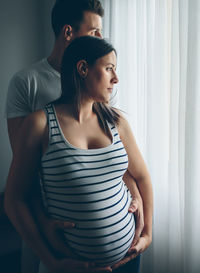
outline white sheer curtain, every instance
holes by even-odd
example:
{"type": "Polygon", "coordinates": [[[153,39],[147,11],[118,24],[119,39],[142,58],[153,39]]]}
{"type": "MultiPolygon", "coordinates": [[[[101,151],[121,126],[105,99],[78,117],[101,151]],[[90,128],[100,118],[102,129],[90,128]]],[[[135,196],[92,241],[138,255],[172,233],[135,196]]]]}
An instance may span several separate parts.
{"type": "Polygon", "coordinates": [[[154,191],[154,200],[155,204],[153,242],[148,251],[143,255],[141,272],[168,273],[195,273],[200,272],[200,171],[199,163],[200,159],[200,28],[200,0],[101,0],[105,9],[104,28],[104,36],[110,39],[118,51],[118,73],[120,81],[117,88],[117,103],[120,108],[126,111],[138,143],[150,170],[154,191]]]}

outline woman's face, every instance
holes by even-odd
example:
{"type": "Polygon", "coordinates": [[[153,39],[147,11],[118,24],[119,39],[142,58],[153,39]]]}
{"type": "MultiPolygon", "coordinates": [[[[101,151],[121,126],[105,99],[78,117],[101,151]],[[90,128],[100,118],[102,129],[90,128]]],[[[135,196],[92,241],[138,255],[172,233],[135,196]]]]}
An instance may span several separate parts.
{"type": "Polygon", "coordinates": [[[95,64],[91,67],[88,67],[88,71],[87,76],[85,79],[85,89],[87,96],[97,102],[108,102],[114,86],[118,81],[118,78],[116,74],[116,56],[114,51],[113,51],[108,54],[98,59],[97,60],[95,64]]]}

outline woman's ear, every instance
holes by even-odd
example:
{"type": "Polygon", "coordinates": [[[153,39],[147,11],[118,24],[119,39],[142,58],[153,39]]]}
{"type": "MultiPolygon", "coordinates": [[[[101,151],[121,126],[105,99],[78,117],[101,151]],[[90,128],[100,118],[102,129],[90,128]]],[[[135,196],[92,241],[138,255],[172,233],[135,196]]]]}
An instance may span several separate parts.
{"type": "Polygon", "coordinates": [[[66,41],[70,41],[72,37],[72,27],[69,25],[65,25],[62,30],[63,30],[64,37],[66,41]]]}
{"type": "Polygon", "coordinates": [[[88,73],[88,65],[86,61],[84,60],[80,60],[77,64],[77,70],[81,78],[86,78],[88,73]]]}

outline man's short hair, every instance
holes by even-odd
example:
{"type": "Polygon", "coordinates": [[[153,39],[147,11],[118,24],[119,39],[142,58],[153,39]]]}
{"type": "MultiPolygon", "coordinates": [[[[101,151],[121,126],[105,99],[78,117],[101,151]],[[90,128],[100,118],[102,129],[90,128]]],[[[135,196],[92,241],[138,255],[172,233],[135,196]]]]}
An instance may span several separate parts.
{"type": "Polygon", "coordinates": [[[78,31],[81,23],[83,19],[85,11],[89,11],[99,15],[99,16],[103,17],[104,13],[104,10],[99,0],[56,0],[55,4],[52,10],[51,17],[52,27],[56,38],[58,37],[64,25],[68,24],[72,26],[72,28],[76,31],[78,31]]]}

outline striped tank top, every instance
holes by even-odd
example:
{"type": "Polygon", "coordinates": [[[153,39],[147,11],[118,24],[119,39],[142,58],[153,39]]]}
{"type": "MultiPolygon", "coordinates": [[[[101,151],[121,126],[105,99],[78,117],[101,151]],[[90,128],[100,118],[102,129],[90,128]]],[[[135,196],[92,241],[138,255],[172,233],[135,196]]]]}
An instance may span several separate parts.
{"type": "Polygon", "coordinates": [[[64,234],[67,243],[76,254],[81,258],[94,261],[97,265],[104,266],[111,265],[121,260],[125,255],[129,249],[134,236],[135,226],[134,217],[132,213],[128,213],[128,209],[131,201],[131,196],[122,179],[128,165],[128,158],[124,147],[121,141],[116,127],[108,123],[112,136],[112,143],[107,147],[95,149],[83,149],[77,148],[69,143],[65,137],[59,124],[54,107],[51,104],[45,107],[49,130],[49,143],[46,151],[41,160],[41,174],[42,178],[41,182],[43,194],[43,200],[49,214],[52,218],[62,220],[73,222],[75,223],[75,228],[65,230],[64,234]]]}

